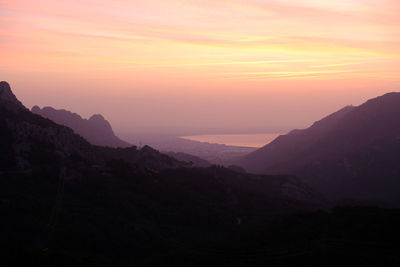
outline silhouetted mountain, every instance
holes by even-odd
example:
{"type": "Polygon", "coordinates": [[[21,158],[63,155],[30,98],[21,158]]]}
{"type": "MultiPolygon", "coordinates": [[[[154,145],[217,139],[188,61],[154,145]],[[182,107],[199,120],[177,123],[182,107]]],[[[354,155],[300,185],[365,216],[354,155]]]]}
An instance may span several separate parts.
{"type": "Polygon", "coordinates": [[[66,110],[58,110],[51,107],[45,107],[41,109],[37,106],[33,106],[32,111],[34,113],[40,115],[53,121],[59,124],[69,127],[74,130],[74,132],[82,136],[91,143],[95,145],[107,146],[112,147],[128,147],[132,145],[122,140],[115,135],[112,128],[110,124],[102,115],[96,114],[92,116],[88,119],[84,119],[79,115],[66,110]]]}
{"type": "Polygon", "coordinates": [[[198,261],[193,251],[203,251],[208,259],[223,249],[223,253],[235,254],[243,245],[239,242],[230,244],[230,248],[219,247],[227,240],[257,226],[263,228],[282,217],[295,212],[310,210],[320,207],[324,202],[322,198],[306,185],[293,176],[269,176],[240,173],[220,167],[200,168],[191,168],[186,164],[175,160],[147,146],[139,150],[135,147],[117,148],[94,146],[68,128],[31,112],[10,95],[9,85],[2,83],[0,89],[0,177],[0,211],[2,215],[0,222],[0,253],[5,253],[2,262],[9,258],[20,263],[36,262],[43,266],[63,266],[142,265],[187,265],[187,260],[198,261]]]}
{"type": "Polygon", "coordinates": [[[333,199],[346,198],[370,201],[374,203],[393,203],[400,204],[400,166],[398,162],[400,158],[400,93],[389,93],[379,97],[372,99],[357,107],[347,107],[313,124],[310,128],[303,130],[296,130],[286,135],[279,137],[271,143],[249,155],[241,161],[241,165],[250,171],[258,173],[290,173],[298,175],[305,181],[333,199]]]}
{"type": "Polygon", "coordinates": [[[10,85],[6,82],[1,80],[0,85],[0,97],[1,103],[3,108],[6,108],[10,110],[17,111],[17,110],[25,108],[22,104],[16,97],[11,90],[10,85]]]}

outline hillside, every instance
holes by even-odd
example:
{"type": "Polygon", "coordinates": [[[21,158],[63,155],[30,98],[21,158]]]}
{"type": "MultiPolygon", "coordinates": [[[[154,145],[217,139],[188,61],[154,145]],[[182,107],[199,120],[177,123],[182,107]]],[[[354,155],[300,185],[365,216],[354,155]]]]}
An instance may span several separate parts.
{"type": "Polygon", "coordinates": [[[347,107],[315,123],[309,128],[302,130],[296,130],[286,135],[279,137],[271,143],[249,155],[240,162],[241,166],[252,172],[259,173],[286,173],[295,174],[324,194],[334,199],[350,199],[366,201],[370,203],[383,203],[395,205],[400,205],[400,166],[398,162],[400,155],[400,93],[391,93],[372,99],[357,107],[347,107]]]}

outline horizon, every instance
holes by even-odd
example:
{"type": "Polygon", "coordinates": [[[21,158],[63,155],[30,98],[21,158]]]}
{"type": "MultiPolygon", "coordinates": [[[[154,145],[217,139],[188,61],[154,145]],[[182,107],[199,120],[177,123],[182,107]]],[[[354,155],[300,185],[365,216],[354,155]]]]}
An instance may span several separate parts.
{"type": "Polygon", "coordinates": [[[297,3],[281,0],[259,1],[181,1],[177,0],[159,1],[155,0],[137,3],[103,0],[99,2],[57,1],[14,1],[0,1],[1,46],[0,78],[9,82],[18,98],[29,108],[35,105],[69,110],[86,118],[99,113],[108,119],[117,133],[197,134],[278,132],[307,127],[317,120],[347,105],[359,105],[371,98],[400,89],[400,22],[397,17],[400,7],[399,1],[356,0],[332,2],[309,0],[297,3]]]}

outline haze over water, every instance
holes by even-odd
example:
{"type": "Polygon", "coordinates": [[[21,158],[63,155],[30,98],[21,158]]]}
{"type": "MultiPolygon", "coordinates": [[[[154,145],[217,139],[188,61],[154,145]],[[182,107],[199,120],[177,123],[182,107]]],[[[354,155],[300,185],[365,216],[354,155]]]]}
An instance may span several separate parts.
{"type": "Polygon", "coordinates": [[[263,146],[271,142],[281,134],[278,133],[266,133],[262,134],[223,134],[205,135],[183,136],[181,137],[183,138],[195,141],[212,143],[223,144],[233,146],[253,147],[258,148],[263,146]]]}

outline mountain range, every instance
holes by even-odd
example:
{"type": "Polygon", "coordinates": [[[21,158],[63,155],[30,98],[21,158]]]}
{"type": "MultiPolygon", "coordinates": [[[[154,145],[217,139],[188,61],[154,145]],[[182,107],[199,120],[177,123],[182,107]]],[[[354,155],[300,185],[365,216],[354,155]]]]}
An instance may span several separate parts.
{"type": "MultiPolygon", "coordinates": [[[[8,260],[23,266],[34,261],[42,266],[76,266],[133,265],[168,265],[187,264],[189,260],[195,262],[199,259],[193,251],[203,251],[209,260],[222,252],[231,255],[239,249],[246,249],[244,244],[228,240],[239,238],[255,228],[262,229],[276,220],[297,212],[312,211],[325,206],[325,199],[293,175],[254,175],[215,166],[207,168],[195,168],[191,165],[174,159],[147,146],[140,149],[136,147],[116,148],[93,145],[68,127],[61,125],[30,111],[14,96],[8,83],[0,82],[0,211],[2,215],[0,226],[2,262],[8,260]]],[[[261,246],[273,250],[273,241],[261,246]]],[[[260,247],[257,242],[250,247],[260,247]]]]}
{"type": "Polygon", "coordinates": [[[315,123],[308,129],[293,131],[243,159],[240,164],[256,174],[246,173],[239,167],[227,168],[205,164],[203,169],[173,158],[150,147],[115,147],[94,145],[70,128],[31,112],[13,94],[8,83],[0,81],[0,214],[0,262],[5,266],[126,266],[327,266],[397,266],[399,261],[400,210],[392,208],[362,207],[363,203],[376,204],[387,202],[396,204],[399,150],[399,93],[392,93],[373,99],[358,107],[349,106],[315,123]],[[343,202],[332,210],[330,206],[347,197],[363,202],[343,202]],[[329,201],[317,191],[322,192],[334,201],[329,201]]]}
{"type": "MultiPolygon", "coordinates": [[[[100,114],[96,114],[87,119],[83,119],[79,114],[63,109],[56,109],[52,107],[47,107],[41,108],[35,105],[31,110],[31,112],[42,116],[42,117],[50,119],[58,124],[66,126],[72,129],[77,134],[81,136],[94,145],[117,148],[124,148],[132,146],[134,145],[122,140],[118,137],[115,134],[110,123],[100,114]]],[[[182,152],[167,152],[166,150],[165,154],[179,161],[185,162],[194,166],[201,167],[210,167],[212,164],[205,160],[196,156],[182,152]]]]}
{"type": "Polygon", "coordinates": [[[31,111],[36,114],[40,115],[53,121],[59,124],[64,125],[72,129],[76,133],[83,137],[91,143],[95,145],[107,146],[112,147],[128,147],[132,145],[122,140],[116,136],[112,128],[110,123],[100,114],[96,114],[92,116],[88,119],[84,119],[79,115],[66,110],[58,110],[51,107],[47,107],[41,108],[37,106],[34,106],[31,111]]]}

